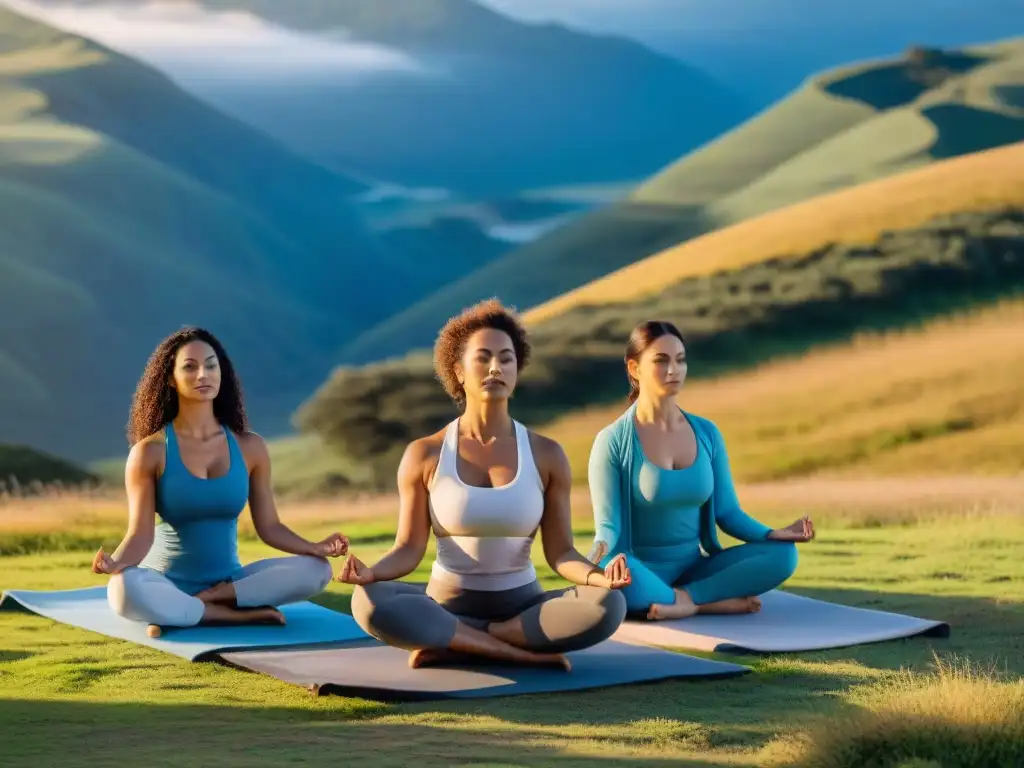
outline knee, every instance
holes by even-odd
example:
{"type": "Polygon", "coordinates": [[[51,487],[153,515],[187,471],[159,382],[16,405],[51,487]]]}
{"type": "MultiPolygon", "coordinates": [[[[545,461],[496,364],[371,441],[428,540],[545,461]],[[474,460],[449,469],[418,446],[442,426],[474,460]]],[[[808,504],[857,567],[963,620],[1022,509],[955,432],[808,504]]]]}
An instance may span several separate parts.
{"type": "Polygon", "coordinates": [[[305,581],[309,584],[309,592],[316,592],[323,591],[329,585],[333,578],[333,570],[328,560],[321,557],[302,555],[300,561],[305,581]]]}
{"type": "Polygon", "coordinates": [[[628,608],[626,596],[620,589],[608,589],[607,594],[602,597],[601,604],[604,609],[604,613],[601,624],[603,628],[607,629],[609,634],[613,633],[622,623],[626,617],[628,608]]]}
{"type": "Polygon", "coordinates": [[[329,561],[325,558],[312,558],[316,562],[311,568],[315,580],[319,590],[324,590],[330,584],[334,577],[333,569],[329,561]]]}
{"type": "Polygon", "coordinates": [[[773,569],[776,573],[776,577],[780,583],[791,577],[795,572],[797,568],[799,555],[796,544],[791,542],[772,542],[773,546],[771,550],[772,555],[773,569]]]}
{"type": "Polygon", "coordinates": [[[368,585],[356,586],[352,594],[351,609],[353,618],[361,629],[377,639],[397,647],[418,647],[407,642],[411,633],[415,635],[426,628],[416,626],[417,618],[410,614],[407,605],[403,605],[401,600],[395,600],[386,583],[372,583],[368,585]]]}
{"type": "Polygon", "coordinates": [[[138,590],[139,573],[136,569],[130,568],[121,573],[111,576],[108,582],[106,591],[108,605],[115,614],[122,617],[128,617],[132,612],[131,606],[136,602],[135,598],[138,590]]]}
{"type": "Polygon", "coordinates": [[[378,634],[375,628],[375,623],[378,606],[374,596],[376,583],[367,585],[357,585],[352,592],[350,607],[351,613],[358,626],[366,632],[374,636],[378,634]]]}

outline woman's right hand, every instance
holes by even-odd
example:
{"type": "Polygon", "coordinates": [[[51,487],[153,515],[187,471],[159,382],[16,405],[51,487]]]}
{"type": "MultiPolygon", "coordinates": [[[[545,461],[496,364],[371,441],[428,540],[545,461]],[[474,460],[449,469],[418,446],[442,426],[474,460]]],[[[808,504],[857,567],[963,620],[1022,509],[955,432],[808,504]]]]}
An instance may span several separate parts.
{"type": "Polygon", "coordinates": [[[375,576],[371,568],[362,563],[358,558],[350,553],[336,581],[356,585],[366,585],[375,582],[375,576]]]}
{"type": "Polygon", "coordinates": [[[96,554],[92,563],[92,571],[97,574],[115,575],[120,573],[125,569],[125,565],[114,560],[100,547],[96,554]]]}

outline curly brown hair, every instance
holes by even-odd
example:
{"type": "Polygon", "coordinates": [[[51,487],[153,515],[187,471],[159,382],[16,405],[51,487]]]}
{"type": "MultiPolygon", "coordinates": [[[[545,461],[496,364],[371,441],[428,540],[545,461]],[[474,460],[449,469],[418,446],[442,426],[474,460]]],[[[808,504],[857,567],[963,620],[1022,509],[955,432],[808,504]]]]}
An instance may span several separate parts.
{"type": "Polygon", "coordinates": [[[438,335],[434,349],[434,368],[437,376],[449,396],[460,406],[465,403],[465,391],[455,375],[455,366],[461,360],[468,339],[477,331],[486,328],[502,331],[510,337],[516,357],[517,371],[521,373],[529,362],[531,351],[528,335],[515,310],[506,307],[495,297],[465,309],[462,313],[449,319],[438,335]]]}
{"type": "Polygon", "coordinates": [[[162,429],[175,418],[178,412],[178,396],[170,384],[177,352],[181,346],[193,341],[201,341],[210,345],[218,357],[221,373],[221,386],[212,404],[217,421],[239,434],[248,431],[248,422],[241,385],[230,359],[223,346],[213,334],[203,328],[185,327],[162,340],[150,357],[136,388],[127,426],[127,440],[132,445],[162,429]]]}

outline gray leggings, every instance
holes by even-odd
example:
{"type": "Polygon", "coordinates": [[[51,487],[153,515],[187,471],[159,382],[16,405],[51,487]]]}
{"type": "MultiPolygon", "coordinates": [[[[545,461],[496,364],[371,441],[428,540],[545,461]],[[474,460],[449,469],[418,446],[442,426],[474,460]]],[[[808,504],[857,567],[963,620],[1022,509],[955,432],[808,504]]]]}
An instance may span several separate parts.
{"type": "MultiPolygon", "coordinates": [[[[166,627],[189,627],[199,624],[205,612],[205,604],[199,599],[185,592],[160,572],[146,567],[132,567],[110,578],[107,589],[108,603],[114,612],[125,618],[166,627]]],[[[257,561],[246,566],[232,579],[238,607],[278,606],[305,600],[323,591],[333,578],[332,568],[325,559],[307,556],[286,556],[257,561]]]]}
{"type": "Polygon", "coordinates": [[[428,649],[443,650],[449,648],[459,622],[486,632],[488,624],[520,616],[529,651],[563,653],[590,647],[610,637],[619,627],[626,615],[626,601],[621,592],[594,586],[580,586],[545,592],[538,582],[504,591],[484,591],[464,590],[431,581],[427,587],[396,581],[385,581],[358,587],[353,592],[351,609],[354,619],[365,632],[390,645],[409,650],[428,649]]]}

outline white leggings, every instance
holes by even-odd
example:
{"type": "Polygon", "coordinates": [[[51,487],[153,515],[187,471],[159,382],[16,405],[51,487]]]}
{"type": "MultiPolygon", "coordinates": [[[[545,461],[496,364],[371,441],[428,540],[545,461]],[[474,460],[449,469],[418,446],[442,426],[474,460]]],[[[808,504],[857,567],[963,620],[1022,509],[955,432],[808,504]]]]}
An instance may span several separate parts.
{"type": "MultiPolygon", "coordinates": [[[[144,567],[132,567],[110,578],[107,589],[108,604],[116,614],[132,620],[168,627],[190,627],[201,623],[206,605],[199,599],[184,592],[160,572],[144,567]]],[[[303,601],[323,591],[333,578],[332,568],[325,559],[308,556],[286,556],[257,561],[244,567],[232,582],[238,607],[277,606],[303,601]]]]}

